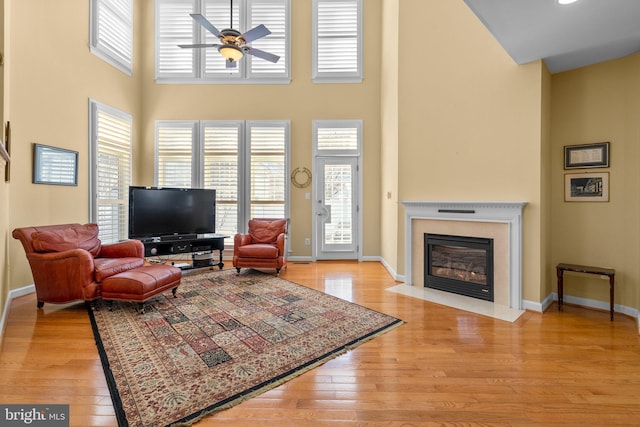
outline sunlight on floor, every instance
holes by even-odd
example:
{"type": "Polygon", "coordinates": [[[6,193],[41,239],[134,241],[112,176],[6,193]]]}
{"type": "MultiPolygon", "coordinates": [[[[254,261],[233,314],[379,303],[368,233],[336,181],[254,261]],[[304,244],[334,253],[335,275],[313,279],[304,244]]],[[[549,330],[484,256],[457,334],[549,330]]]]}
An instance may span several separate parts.
{"type": "Polygon", "coordinates": [[[329,275],[325,278],[324,285],[324,292],[337,297],[348,301],[353,302],[353,283],[351,277],[347,276],[337,277],[332,277],[329,275]]]}

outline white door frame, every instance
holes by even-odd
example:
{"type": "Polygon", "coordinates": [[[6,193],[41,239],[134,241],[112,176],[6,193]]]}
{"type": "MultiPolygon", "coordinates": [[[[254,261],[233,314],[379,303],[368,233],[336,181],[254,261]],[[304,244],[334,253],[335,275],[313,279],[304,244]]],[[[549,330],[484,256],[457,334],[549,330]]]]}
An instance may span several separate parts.
{"type": "Polygon", "coordinates": [[[362,261],[363,218],[362,199],[362,192],[363,175],[361,158],[362,134],[362,120],[313,120],[313,164],[312,207],[312,233],[313,237],[312,252],[312,260],[347,259],[355,259],[362,261]],[[346,257],[325,257],[319,253],[322,231],[319,226],[318,213],[319,200],[323,199],[324,195],[317,192],[322,191],[323,183],[322,174],[320,166],[321,162],[339,157],[347,157],[355,161],[355,169],[354,180],[352,189],[354,197],[355,209],[352,232],[354,236],[355,250],[346,257]],[[318,131],[320,127],[357,129],[358,140],[356,149],[350,150],[318,150],[318,131]]]}

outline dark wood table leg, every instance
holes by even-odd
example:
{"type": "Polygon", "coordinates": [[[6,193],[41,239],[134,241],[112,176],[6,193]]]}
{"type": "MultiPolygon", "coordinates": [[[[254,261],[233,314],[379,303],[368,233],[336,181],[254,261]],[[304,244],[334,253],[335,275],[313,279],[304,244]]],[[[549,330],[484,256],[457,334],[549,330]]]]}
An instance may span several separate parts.
{"type": "Polygon", "coordinates": [[[613,274],[609,276],[610,290],[610,320],[613,321],[614,313],[614,285],[615,275],[613,274]]]}
{"type": "Polygon", "coordinates": [[[563,274],[564,270],[560,268],[557,268],[557,275],[558,297],[558,310],[562,312],[563,300],[563,274]]]}

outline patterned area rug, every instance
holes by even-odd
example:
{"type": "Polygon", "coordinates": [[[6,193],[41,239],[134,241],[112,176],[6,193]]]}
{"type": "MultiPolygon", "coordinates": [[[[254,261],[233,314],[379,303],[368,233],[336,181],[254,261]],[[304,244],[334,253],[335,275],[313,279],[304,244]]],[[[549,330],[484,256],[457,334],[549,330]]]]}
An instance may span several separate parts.
{"type": "Polygon", "coordinates": [[[106,303],[99,302],[89,312],[96,340],[120,426],[190,425],[204,416],[229,407],[274,387],[347,351],[363,342],[402,324],[401,320],[267,274],[245,269],[238,277],[234,270],[223,270],[183,277],[176,299],[168,292],[147,302],[144,314],[139,314],[135,303],[114,303],[111,312],[106,303]]]}

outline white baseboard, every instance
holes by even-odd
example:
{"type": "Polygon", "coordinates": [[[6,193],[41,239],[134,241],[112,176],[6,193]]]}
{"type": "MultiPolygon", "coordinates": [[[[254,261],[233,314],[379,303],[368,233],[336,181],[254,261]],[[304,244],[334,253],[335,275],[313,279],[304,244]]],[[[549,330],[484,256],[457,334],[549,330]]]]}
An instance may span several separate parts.
{"type": "Polygon", "coordinates": [[[7,300],[2,313],[2,317],[0,319],[0,347],[4,336],[6,321],[11,304],[13,299],[35,292],[35,285],[31,284],[18,289],[14,289],[9,291],[7,296],[7,300]]]}
{"type": "Polygon", "coordinates": [[[396,281],[404,282],[405,275],[398,275],[396,271],[382,258],[380,256],[379,260],[381,263],[390,274],[396,281]]]}
{"type": "Polygon", "coordinates": [[[291,256],[287,257],[287,259],[288,262],[303,262],[307,263],[309,262],[313,262],[313,258],[309,256],[291,256]]]}
{"type": "MultiPolygon", "coordinates": [[[[593,308],[605,311],[610,311],[610,303],[606,301],[602,301],[568,295],[564,294],[563,299],[564,302],[590,308],[593,308]]],[[[624,314],[635,319],[638,327],[638,331],[640,334],[640,310],[635,308],[618,304],[614,304],[614,312],[624,314]]],[[[556,292],[553,292],[548,295],[546,299],[550,299],[552,301],[557,301],[558,297],[556,292]]]]}
{"type": "Polygon", "coordinates": [[[531,301],[523,300],[523,309],[542,313],[554,302],[553,294],[549,294],[544,300],[540,302],[531,301]]]}
{"type": "MultiPolygon", "coordinates": [[[[291,256],[287,257],[287,262],[304,262],[306,263],[311,262],[315,262],[315,260],[310,256],[291,256]]],[[[365,256],[360,260],[363,262],[382,262],[380,257],[378,256],[365,256]]]]}

